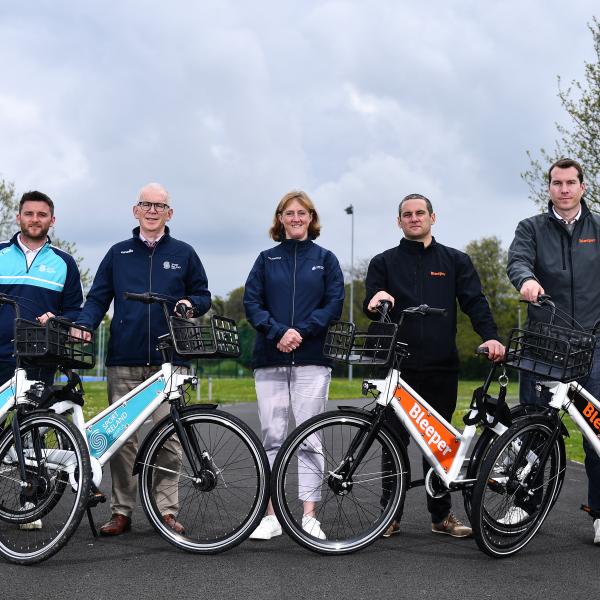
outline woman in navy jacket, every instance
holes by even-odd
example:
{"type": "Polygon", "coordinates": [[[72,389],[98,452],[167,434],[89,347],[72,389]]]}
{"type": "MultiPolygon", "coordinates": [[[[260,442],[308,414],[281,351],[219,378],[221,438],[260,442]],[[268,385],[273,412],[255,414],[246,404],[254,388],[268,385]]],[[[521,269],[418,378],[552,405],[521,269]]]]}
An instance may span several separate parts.
{"type": "MultiPolygon", "coordinates": [[[[285,195],[277,206],[269,236],[280,243],[273,248],[261,252],[254,264],[245,285],[244,302],[247,318],[257,332],[252,361],[263,441],[271,465],[287,434],[289,411],[291,407],[297,425],[324,410],[331,376],[331,362],[322,355],[323,342],[329,324],[340,317],[344,299],[344,282],[339,263],[334,254],[312,242],[320,233],[319,217],[313,203],[305,192],[293,191],[285,195]]],[[[313,451],[304,458],[313,467],[299,477],[299,495],[304,507],[303,528],[316,537],[325,538],[315,512],[320,486],[315,477],[323,471],[323,459],[313,451]]],[[[269,539],[281,534],[281,528],[270,503],[267,514],[250,537],[254,539],[269,539]]]]}

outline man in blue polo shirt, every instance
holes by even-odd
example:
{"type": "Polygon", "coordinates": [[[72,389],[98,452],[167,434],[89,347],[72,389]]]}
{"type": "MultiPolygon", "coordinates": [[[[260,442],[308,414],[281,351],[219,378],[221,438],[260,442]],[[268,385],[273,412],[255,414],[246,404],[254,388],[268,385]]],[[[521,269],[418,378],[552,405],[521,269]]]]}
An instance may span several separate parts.
{"type": "MultiPolygon", "coordinates": [[[[16,221],[21,230],[8,241],[0,242],[0,292],[18,300],[22,318],[43,324],[52,316],[63,316],[73,320],[78,317],[83,299],[79,270],[72,256],[52,245],[47,233],[55,221],[53,201],[45,194],[38,191],[29,191],[24,194],[20,200],[16,221]]],[[[13,354],[14,322],[14,308],[8,305],[0,305],[0,385],[11,378],[15,368],[15,360],[13,354]]],[[[53,381],[55,368],[28,368],[27,372],[30,379],[43,381],[51,386],[53,381]]]]}

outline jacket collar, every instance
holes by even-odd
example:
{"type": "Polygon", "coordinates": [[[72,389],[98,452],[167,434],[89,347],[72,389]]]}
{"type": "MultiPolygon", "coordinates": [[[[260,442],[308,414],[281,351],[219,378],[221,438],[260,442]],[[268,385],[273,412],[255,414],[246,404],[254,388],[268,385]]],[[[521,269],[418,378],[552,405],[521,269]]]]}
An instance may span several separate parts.
{"type": "Polygon", "coordinates": [[[295,250],[299,251],[303,251],[309,247],[313,242],[308,238],[304,240],[285,239],[281,241],[281,246],[286,250],[290,252],[295,250]]]}
{"type": "MultiPolygon", "coordinates": [[[[20,248],[18,238],[20,232],[16,232],[13,236],[10,241],[10,242],[20,248]]],[[[47,239],[44,245],[40,247],[40,250],[46,246],[47,245],[51,245],[51,240],[49,236],[47,236],[47,239]]]]}
{"type": "MultiPolygon", "coordinates": [[[[590,212],[590,211],[586,204],[582,198],[581,203],[581,214],[578,220],[579,221],[583,220],[590,212]]],[[[548,217],[558,222],[559,221],[554,214],[552,201],[548,201],[548,206],[547,213],[548,217]]]]}
{"type": "Polygon", "coordinates": [[[399,248],[410,253],[416,254],[421,253],[428,251],[437,244],[435,237],[432,237],[431,244],[426,248],[422,242],[406,239],[408,238],[402,238],[399,245],[399,248]]]}
{"type": "MultiPolygon", "coordinates": [[[[140,228],[141,227],[137,226],[132,231],[133,238],[143,243],[140,237],[140,228]]],[[[164,234],[159,241],[159,242],[170,237],[170,231],[168,226],[165,226],[165,230],[164,234]]]]}

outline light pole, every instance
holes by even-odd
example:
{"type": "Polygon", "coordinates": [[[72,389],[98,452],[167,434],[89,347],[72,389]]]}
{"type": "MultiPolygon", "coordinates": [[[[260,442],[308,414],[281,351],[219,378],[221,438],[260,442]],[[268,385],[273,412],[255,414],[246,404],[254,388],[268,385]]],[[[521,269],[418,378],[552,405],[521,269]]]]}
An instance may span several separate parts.
{"type": "MultiPolygon", "coordinates": [[[[353,260],[354,254],[354,209],[352,204],[344,209],[347,214],[351,216],[351,255],[350,278],[350,294],[349,317],[349,321],[353,323],[353,300],[354,292],[353,294],[354,272],[353,260]]],[[[353,376],[352,365],[348,365],[348,379],[351,383],[353,376]]]]}

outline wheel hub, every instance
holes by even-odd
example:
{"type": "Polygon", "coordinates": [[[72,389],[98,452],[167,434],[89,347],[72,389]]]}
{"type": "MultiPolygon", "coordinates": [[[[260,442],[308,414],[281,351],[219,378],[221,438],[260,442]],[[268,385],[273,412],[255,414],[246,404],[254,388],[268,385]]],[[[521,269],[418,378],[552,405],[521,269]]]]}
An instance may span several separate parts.
{"type": "Polygon", "coordinates": [[[203,469],[200,474],[198,478],[194,480],[194,487],[199,490],[204,492],[208,492],[213,490],[216,486],[217,482],[217,478],[216,474],[212,471],[207,469],[203,469]]]}
{"type": "Polygon", "coordinates": [[[342,496],[347,495],[351,491],[353,487],[353,483],[352,479],[349,479],[344,476],[334,475],[336,474],[331,474],[328,479],[328,483],[331,490],[337,495],[342,496]]]}

